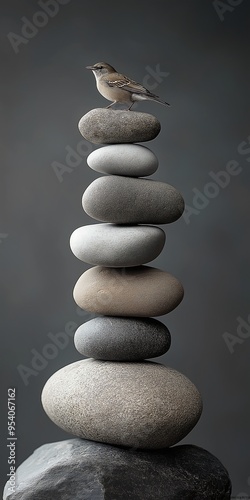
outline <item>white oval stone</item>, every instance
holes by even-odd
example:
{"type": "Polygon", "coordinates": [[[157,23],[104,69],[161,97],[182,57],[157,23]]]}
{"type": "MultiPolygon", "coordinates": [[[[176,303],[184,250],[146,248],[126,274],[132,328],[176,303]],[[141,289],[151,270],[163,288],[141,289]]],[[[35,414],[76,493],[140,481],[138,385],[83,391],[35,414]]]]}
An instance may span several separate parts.
{"type": "Polygon", "coordinates": [[[114,144],[116,145],[111,145],[100,148],[94,151],[88,156],[87,160],[88,166],[97,172],[114,175],[121,175],[135,177],[152,175],[157,170],[158,166],[158,160],[154,153],[149,149],[147,147],[136,144],[114,144]]]}
{"type": "Polygon", "coordinates": [[[75,230],[72,234],[70,240],[70,246],[72,251],[76,257],[85,262],[92,265],[100,265],[110,267],[125,267],[138,266],[149,262],[153,260],[159,255],[163,248],[165,241],[165,234],[163,230],[154,226],[139,225],[137,226],[126,225],[121,226],[113,224],[95,224],[81,227],[75,230]]]}
{"type": "Polygon", "coordinates": [[[42,394],[42,403],[45,411],[52,421],[62,429],[81,438],[112,444],[132,447],[157,449],[172,446],[185,437],[195,425],[199,419],[202,409],[202,403],[200,393],[189,379],[174,369],[152,362],[121,362],[88,359],[75,362],[64,367],[52,375],[45,385],[42,394]]]}

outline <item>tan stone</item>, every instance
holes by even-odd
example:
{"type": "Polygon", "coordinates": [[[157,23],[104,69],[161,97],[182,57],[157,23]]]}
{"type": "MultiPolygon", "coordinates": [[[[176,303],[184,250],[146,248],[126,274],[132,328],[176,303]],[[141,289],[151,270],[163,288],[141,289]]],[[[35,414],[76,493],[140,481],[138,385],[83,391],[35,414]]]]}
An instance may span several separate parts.
{"type": "Polygon", "coordinates": [[[183,297],[183,288],[180,282],[172,275],[162,270],[147,266],[141,266],[130,268],[112,268],[97,266],[88,270],[81,275],[76,284],[73,293],[75,302],[83,309],[99,314],[115,316],[130,316],[147,317],[163,315],[173,310],[181,301],[183,297]]]}

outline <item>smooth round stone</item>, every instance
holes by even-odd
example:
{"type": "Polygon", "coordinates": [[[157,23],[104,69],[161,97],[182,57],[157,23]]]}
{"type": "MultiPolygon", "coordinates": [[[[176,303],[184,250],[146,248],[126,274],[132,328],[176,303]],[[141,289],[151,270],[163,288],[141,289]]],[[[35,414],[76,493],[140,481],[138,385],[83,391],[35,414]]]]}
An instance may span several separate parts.
{"type": "Polygon", "coordinates": [[[81,118],[78,126],[80,132],[84,138],[93,143],[99,144],[131,143],[149,141],[153,139],[159,134],[161,127],[160,122],[152,115],[147,113],[119,110],[114,110],[102,108],[98,108],[90,111],[81,118]]]}
{"type": "Polygon", "coordinates": [[[70,247],[75,256],[86,263],[94,265],[100,265],[110,267],[116,267],[137,266],[154,260],[161,252],[164,246],[165,240],[165,234],[163,230],[154,226],[120,226],[112,224],[96,224],[81,227],[75,230],[71,236],[70,241],[70,247]]]}
{"type": "Polygon", "coordinates": [[[161,356],[169,350],[171,341],[170,333],[167,327],[161,322],[151,318],[140,319],[105,316],[96,318],[84,323],[76,330],[74,338],[75,347],[81,354],[85,356],[104,360],[125,361],[136,361],[161,356]]]}
{"type": "Polygon", "coordinates": [[[191,381],[182,374],[171,368],[155,363],[147,361],[135,363],[86,359],[69,364],[52,375],[46,383],[42,393],[42,403],[45,411],[51,420],[65,431],[85,439],[117,445],[133,447],[154,449],[168,447],[174,445],[186,436],[196,424],[200,417],[202,410],[202,402],[200,394],[191,381]]]}
{"type": "Polygon", "coordinates": [[[180,193],[172,186],[166,183],[144,179],[118,176],[104,176],[96,179],[90,184],[83,194],[82,203],[84,211],[91,217],[99,221],[106,222],[111,222],[121,224],[160,224],[171,223],[177,220],[182,215],[184,208],[184,201],[180,193]]]}
{"type": "Polygon", "coordinates": [[[118,144],[114,145],[111,145],[100,148],[94,151],[88,156],[87,161],[89,167],[98,172],[106,174],[121,175],[135,177],[152,175],[157,170],[158,166],[158,160],[154,153],[144,146],[136,144],[118,144]]]}
{"type": "Polygon", "coordinates": [[[184,292],[181,283],[172,275],[159,269],[147,266],[142,266],[127,268],[112,268],[97,266],[86,270],[78,280],[74,288],[73,295],[76,303],[81,308],[94,313],[112,316],[131,316],[144,317],[159,316],[168,313],[178,306],[182,299],[184,292]]]}
{"type": "Polygon", "coordinates": [[[231,496],[231,482],[227,471],[220,461],[213,455],[202,448],[192,445],[183,445],[157,450],[136,450],[75,438],[56,442],[45,444],[38,448],[18,467],[15,480],[15,492],[11,494],[11,486],[9,481],[5,486],[3,500],[130,500],[140,499],[147,500],[229,500],[231,496]]]}

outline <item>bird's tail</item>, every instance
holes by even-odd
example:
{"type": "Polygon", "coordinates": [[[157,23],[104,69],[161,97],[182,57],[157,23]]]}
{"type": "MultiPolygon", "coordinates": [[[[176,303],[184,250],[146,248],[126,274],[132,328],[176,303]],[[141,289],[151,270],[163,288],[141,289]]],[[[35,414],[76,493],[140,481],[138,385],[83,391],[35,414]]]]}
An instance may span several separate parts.
{"type": "Polygon", "coordinates": [[[157,96],[148,91],[148,92],[137,94],[138,93],[133,93],[133,98],[135,101],[146,100],[150,100],[155,101],[161,104],[166,106],[170,106],[170,104],[162,100],[157,96]]]}
{"type": "Polygon", "coordinates": [[[147,99],[155,101],[160,103],[161,104],[168,106],[170,106],[170,104],[162,100],[157,96],[153,94],[149,93],[151,94],[147,95],[147,99]]]}

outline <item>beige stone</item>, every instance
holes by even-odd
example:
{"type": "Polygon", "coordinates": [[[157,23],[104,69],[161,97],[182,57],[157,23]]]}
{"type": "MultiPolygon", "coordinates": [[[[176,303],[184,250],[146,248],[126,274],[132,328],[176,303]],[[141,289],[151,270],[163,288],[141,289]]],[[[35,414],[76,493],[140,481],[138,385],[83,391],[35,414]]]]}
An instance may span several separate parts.
{"type": "Polygon", "coordinates": [[[80,308],[99,314],[114,316],[130,316],[147,317],[163,315],[173,310],[182,300],[184,291],[180,282],[172,275],[159,269],[147,266],[141,266],[130,268],[112,268],[97,266],[87,270],[81,275],[76,284],[73,292],[74,300],[80,308]]]}

